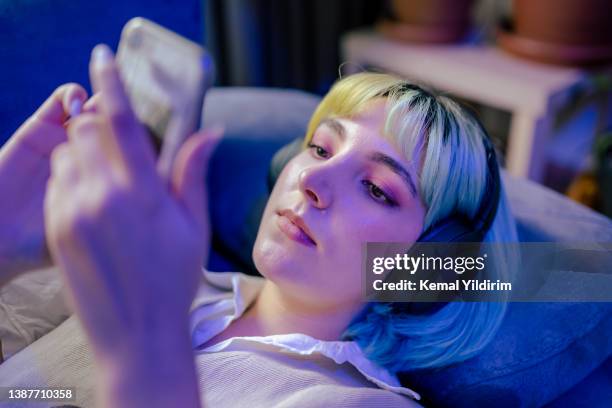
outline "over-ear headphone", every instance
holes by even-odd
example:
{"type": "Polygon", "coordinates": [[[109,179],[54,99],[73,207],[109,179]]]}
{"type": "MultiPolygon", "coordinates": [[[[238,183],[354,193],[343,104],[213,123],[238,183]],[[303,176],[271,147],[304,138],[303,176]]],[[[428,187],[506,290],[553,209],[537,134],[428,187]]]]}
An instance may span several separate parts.
{"type": "Polygon", "coordinates": [[[433,225],[421,234],[417,242],[482,242],[486,234],[490,228],[495,218],[500,198],[500,186],[501,184],[498,165],[494,148],[486,135],[483,139],[487,163],[487,173],[485,191],[475,216],[471,219],[464,215],[459,213],[455,213],[433,225]]]}

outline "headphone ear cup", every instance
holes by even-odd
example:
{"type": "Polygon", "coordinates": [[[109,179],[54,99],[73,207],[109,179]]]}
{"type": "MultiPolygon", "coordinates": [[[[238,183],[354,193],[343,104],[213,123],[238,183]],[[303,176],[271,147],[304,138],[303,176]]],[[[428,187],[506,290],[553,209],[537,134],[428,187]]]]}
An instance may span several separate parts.
{"type": "MultiPolygon", "coordinates": [[[[472,226],[466,218],[458,216],[453,216],[430,228],[422,234],[412,248],[408,251],[408,255],[418,257],[422,249],[421,244],[436,243],[471,242],[479,242],[482,240],[477,236],[478,232],[473,230],[472,226]]],[[[393,305],[398,311],[413,315],[431,315],[437,312],[447,305],[449,301],[420,302],[401,302],[393,305]]],[[[432,280],[443,282],[449,282],[455,280],[456,276],[454,272],[444,274],[441,270],[437,275],[432,277],[432,280]]],[[[443,251],[440,256],[444,255],[443,251]]]]}
{"type": "Polygon", "coordinates": [[[283,169],[290,160],[302,151],[303,138],[298,138],[286,145],[276,152],[272,159],[268,173],[267,181],[269,193],[271,192],[279,176],[283,169]]]}
{"type": "Polygon", "coordinates": [[[474,230],[470,223],[465,217],[453,216],[430,228],[421,235],[417,241],[425,243],[428,242],[479,242],[483,240],[478,231],[474,231],[474,230]]]}

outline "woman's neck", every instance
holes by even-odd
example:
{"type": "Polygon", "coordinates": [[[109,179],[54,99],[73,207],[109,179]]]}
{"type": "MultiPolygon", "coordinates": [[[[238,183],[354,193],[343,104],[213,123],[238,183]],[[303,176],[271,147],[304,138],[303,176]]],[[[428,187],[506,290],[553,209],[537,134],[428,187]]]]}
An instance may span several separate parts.
{"type": "Polygon", "coordinates": [[[263,288],[258,297],[242,318],[248,327],[255,330],[257,334],[262,336],[291,333],[302,333],[318,339],[332,341],[340,339],[341,335],[352,319],[362,306],[361,304],[341,305],[330,305],[324,306],[306,303],[287,295],[270,280],[266,280],[263,288]]]}

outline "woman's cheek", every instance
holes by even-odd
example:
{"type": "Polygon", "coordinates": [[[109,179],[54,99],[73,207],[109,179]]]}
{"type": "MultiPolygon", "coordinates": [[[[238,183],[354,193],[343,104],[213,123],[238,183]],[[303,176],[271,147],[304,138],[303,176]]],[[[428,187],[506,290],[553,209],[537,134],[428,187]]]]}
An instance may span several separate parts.
{"type": "Polygon", "coordinates": [[[405,215],[395,218],[379,218],[367,221],[362,220],[352,223],[350,230],[345,231],[342,236],[346,237],[350,237],[354,247],[361,251],[362,244],[368,242],[414,242],[420,234],[419,226],[412,220],[405,215]]]}

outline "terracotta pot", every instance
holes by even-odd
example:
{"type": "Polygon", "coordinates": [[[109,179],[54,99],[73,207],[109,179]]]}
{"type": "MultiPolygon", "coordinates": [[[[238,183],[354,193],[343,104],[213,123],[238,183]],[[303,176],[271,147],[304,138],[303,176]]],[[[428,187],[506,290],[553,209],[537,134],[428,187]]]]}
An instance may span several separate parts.
{"type": "Polygon", "coordinates": [[[472,0],[392,0],[392,8],[395,16],[399,21],[410,24],[419,25],[463,24],[468,24],[470,20],[472,0]]]}
{"type": "Polygon", "coordinates": [[[582,45],[555,43],[548,41],[544,41],[536,40],[530,37],[522,36],[518,34],[508,27],[501,26],[498,30],[497,35],[497,43],[503,49],[515,55],[534,61],[557,65],[584,67],[593,67],[606,63],[612,59],[612,44],[608,45],[582,45]]]}
{"type": "Polygon", "coordinates": [[[462,40],[466,35],[466,27],[462,25],[415,25],[386,20],[377,24],[377,28],[382,34],[391,39],[404,42],[414,43],[437,44],[444,44],[456,42],[462,40]]]}
{"type": "Polygon", "coordinates": [[[470,27],[471,11],[473,0],[392,0],[391,4],[394,16],[399,22],[393,30],[401,32],[399,37],[405,37],[417,42],[451,42],[461,40],[465,35],[470,27]]]}
{"type": "Polygon", "coordinates": [[[612,33],[611,4],[610,0],[514,0],[514,23],[517,35],[539,41],[557,44],[578,45],[603,45],[612,44],[612,33]]]}

